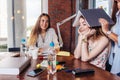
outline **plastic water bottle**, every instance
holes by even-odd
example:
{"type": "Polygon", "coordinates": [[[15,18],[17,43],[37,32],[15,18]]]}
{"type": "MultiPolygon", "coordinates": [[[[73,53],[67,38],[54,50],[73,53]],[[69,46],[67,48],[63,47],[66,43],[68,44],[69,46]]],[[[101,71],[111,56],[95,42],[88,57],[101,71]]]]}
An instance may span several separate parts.
{"type": "Polygon", "coordinates": [[[56,52],[54,48],[54,43],[52,41],[50,44],[50,48],[48,50],[48,60],[47,58],[48,62],[48,74],[52,74],[56,73],[56,52]]]}
{"type": "Polygon", "coordinates": [[[24,39],[21,39],[20,52],[20,56],[25,56],[27,51],[26,40],[27,39],[22,38],[24,39]]]}

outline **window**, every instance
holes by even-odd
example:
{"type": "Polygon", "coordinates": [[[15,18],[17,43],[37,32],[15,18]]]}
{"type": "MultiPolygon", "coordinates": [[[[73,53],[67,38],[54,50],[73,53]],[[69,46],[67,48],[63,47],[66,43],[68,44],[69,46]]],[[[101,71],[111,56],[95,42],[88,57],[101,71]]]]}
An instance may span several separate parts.
{"type": "Polygon", "coordinates": [[[109,16],[110,14],[111,16],[111,8],[112,10],[111,6],[112,8],[111,4],[112,6],[112,1],[110,0],[96,0],[95,4],[95,8],[103,8],[109,16]]]}
{"type": "Polygon", "coordinates": [[[8,35],[7,30],[7,0],[0,0],[0,51],[6,51],[7,47],[7,36],[8,38],[7,33],[8,35]]]}
{"type": "Polygon", "coordinates": [[[41,13],[41,0],[26,0],[26,16],[27,30],[27,37],[29,37],[32,27],[34,26],[37,20],[37,19],[41,13]]]}
{"type": "Polygon", "coordinates": [[[22,35],[24,31],[22,30],[25,30],[26,34],[27,32],[27,36],[29,36],[31,29],[35,24],[38,17],[41,13],[41,4],[42,0],[24,0],[21,2],[20,0],[20,4],[19,1],[13,0],[0,0],[0,52],[3,51],[7,51],[7,47],[9,48],[14,47],[18,47],[20,46],[20,42],[22,35]],[[17,4],[19,3],[19,4],[20,5],[15,5],[17,4]],[[22,15],[22,19],[21,21],[21,17],[22,15]],[[14,18],[14,22],[13,24],[13,20],[14,18]],[[12,14],[13,12],[14,14],[14,15],[12,14]],[[26,28],[28,29],[24,29],[25,28],[26,28]],[[25,12],[25,16],[24,14],[25,12]],[[8,8],[10,9],[7,9],[8,8]],[[8,21],[10,22],[7,22],[8,21]]]}

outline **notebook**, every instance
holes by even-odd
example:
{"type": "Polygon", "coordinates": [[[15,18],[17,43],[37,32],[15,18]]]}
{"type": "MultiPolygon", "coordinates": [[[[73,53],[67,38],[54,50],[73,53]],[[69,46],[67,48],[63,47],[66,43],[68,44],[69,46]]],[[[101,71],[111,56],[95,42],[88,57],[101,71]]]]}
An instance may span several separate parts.
{"type": "Polygon", "coordinates": [[[2,59],[0,62],[0,74],[6,74],[13,75],[17,75],[21,73],[30,63],[31,62],[31,58],[29,57],[30,58],[26,57],[9,57],[2,59]]]}

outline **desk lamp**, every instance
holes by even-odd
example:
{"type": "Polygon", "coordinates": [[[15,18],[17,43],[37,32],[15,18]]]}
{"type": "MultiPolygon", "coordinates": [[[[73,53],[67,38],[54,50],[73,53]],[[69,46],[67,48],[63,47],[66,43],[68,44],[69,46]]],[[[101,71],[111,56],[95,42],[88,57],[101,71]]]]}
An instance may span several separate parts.
{"type": "Polygon", "coordinates": [[[60,25],[61,25],[68,21],[72,19],[77,15],[75,14],[73,14],[73,15],[61,21],[56,23],[57,26],[58,36],[60,47],[63,47],[63,42],[60,31],[60,27],[59,29],[60,25]]]}

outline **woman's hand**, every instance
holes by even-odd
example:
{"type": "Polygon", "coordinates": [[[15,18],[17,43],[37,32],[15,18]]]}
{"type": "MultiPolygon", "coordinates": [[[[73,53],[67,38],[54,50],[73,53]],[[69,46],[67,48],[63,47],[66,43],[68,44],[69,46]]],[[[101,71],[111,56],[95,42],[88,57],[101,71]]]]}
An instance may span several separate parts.
{"type": "Polygon", "coordinates": [[[89,31],[84,34],[83,35],[84,38],[87,38],[93,35],[96,31],[95,29],[89,29],[89,31]]]}
{"type": "Polygon", "coordinates": [[[80,28],[79,26],[78,33],[81,37],[82,35],[82,34],[80,30],[80,28]]]}
{"type": "Polygon", "coordinates": [[[88,32],[89,32],[90,29],[88,28],[83,29],[80,27],[79,26],[78,33],[80,36],[81,36],[88,32]]]}
{"type": "Polygon", "coordinates": [[[109,31],[109,25],[107,20],[103,18],[100,18],[99,21],[101,25],[102,29],[102,31],[106,34],[107,31],[109,31]]]}

